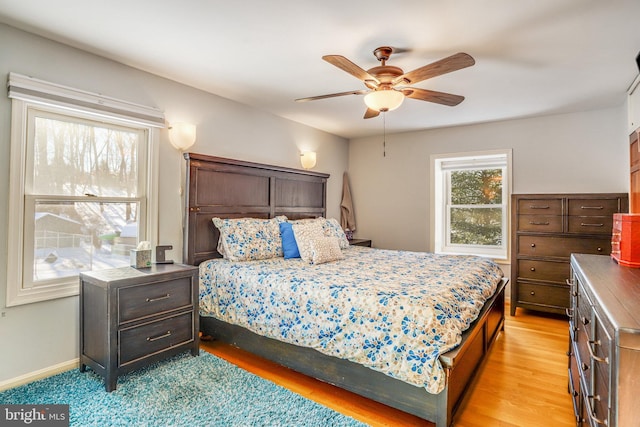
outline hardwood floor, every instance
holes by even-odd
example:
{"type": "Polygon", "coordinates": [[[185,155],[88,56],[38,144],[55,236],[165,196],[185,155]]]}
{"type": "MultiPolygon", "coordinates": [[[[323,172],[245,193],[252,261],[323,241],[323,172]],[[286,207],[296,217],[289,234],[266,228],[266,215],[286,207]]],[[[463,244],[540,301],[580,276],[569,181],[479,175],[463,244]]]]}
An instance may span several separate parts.
{"type": "MultiPolygon", "coordinates": [[[[472,386],[473,390],[464,403],[462,410],[455,422],[455,427],[480,427],[499,426],[536,427],[544,425],[559,427],[575,425],[571,400],[567,390],[567,369],[568,327],[566,318],[527,311],[518,308],[515,316],[506,316],[505,331],[498,337],[472,386]]],[[[202,342],[202,349],[308,398],[372,426],[433,426],[429,422],[292,371],[227,345],[215,342],[202,342]]]]}

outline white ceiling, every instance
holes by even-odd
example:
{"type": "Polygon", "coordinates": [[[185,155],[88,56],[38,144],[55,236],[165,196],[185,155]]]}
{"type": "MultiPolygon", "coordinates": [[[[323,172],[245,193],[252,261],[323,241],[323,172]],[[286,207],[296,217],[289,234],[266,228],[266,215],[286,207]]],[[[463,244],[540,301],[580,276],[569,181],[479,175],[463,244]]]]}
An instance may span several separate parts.
{"type": "Polygon", "coordinates": [[[342,54],[366,70],[379,64],[371,52],[378,46],[388,45],[408,51],[393,55],[387,64],[399,66],[406,72],[462,50],[476,59],[475,66],[418,83],[414,86],[462,95],[467,99],[455,108],[409,99],[397,110],[386,114],[386,128],[389,133],[609,107],[623,104],[626,90],[638,73],[634,59],[640,50],[640,0],[399,0],[383,2],[375,0],[244,0],[226,1],[204,0],[120,0],[98,1],[76,0],[0,0],[0,21],[20,28],[272,113],[347,138],[378,134],[382,131],[382,118],[362,120],[365,109],[362,96],[354,95],[302,103],[292,101],[297,98],[361,89],[365,86],[354,77],[320,59],[325,54],[342,54]]]}

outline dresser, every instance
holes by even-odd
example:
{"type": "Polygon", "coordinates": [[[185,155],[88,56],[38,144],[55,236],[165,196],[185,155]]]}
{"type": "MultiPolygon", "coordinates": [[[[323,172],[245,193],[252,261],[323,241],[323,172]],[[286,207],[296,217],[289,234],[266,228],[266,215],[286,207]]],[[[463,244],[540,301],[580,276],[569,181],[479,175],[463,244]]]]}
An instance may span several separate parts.
{"type": "Polygon", "coordinates": [[[511,221],[511,315],[515,315],[517,307],[548,312],[565,313],[569,306],[569,293],[566,281],[569,277],[569,258],[572,253],[610,254],[613,213],[628,212],[628,197],[626,193],[575,194],[513,194],[511,201],[512,216],[511,221]]]}
{"type": "Polygon", "coordinates": [[[629,427],[640,426],[640,407],[637,400],[640,395],[640,269],[620,266],[609,256],[573,254],[571,258],[571,275],[570,284],[571,306],[569,313],[570,341],[569,355],[569,391],[572,395],[577,426],[612,426],[629,427]]]}
{"type": "MultiPolygon", "coordinates": [[[[640,213],[640,128],[630,135],[630,213],[640,213]]],[[[638,96],[640,96],[640,90],[638,90],[638,96]]]]}
{"type": "Polygon", "coordinates": [[[106,391],[115,390],[118,376],[188,349],[195,356],[199,355],[198,316],[198,267],[176,264],[158,264],[148,268],[139,269],[128,267],[80,273],[79,311],[80,329],[80,371],[84,372],[89,367],[104,378],[106,391]]]}

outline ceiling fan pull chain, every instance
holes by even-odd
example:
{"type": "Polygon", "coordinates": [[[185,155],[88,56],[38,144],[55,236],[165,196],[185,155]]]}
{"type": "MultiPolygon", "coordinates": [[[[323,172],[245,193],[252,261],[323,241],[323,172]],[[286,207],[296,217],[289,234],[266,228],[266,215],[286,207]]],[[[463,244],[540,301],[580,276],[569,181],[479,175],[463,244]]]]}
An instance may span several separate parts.
{"type": "Polygon", "coordinates": [[[382,113],[383,119],[383,157],[386,157],[386,112],[384,112],[382,113]]]}

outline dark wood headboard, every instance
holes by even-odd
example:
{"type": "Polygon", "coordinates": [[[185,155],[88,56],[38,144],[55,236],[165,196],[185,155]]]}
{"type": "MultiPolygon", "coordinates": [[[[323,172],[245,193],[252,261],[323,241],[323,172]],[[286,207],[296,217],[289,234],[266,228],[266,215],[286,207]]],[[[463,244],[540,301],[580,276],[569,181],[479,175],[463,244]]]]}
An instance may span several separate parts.
{"type": "Polygon", "coordinates": [[[285,215],[290,219],[326,216],[326,189],[328,174],[242,161],[191,153],[184,153],[187,164],[185,207],[186,211],[184,229],[183,260],[185,264],[197,265],[205,260],[220,257],[216,249],[219,236],[219,232],[210,220],[214,217],[229,218],[251,217],[256,218],[272,218],[279,215],[285,215]]]}

